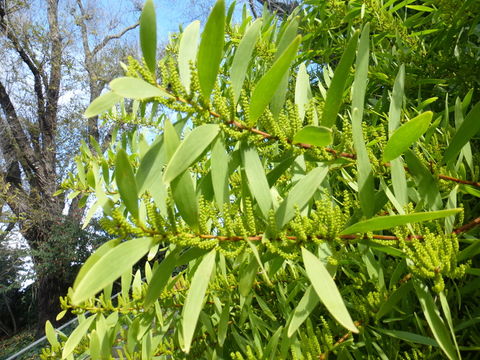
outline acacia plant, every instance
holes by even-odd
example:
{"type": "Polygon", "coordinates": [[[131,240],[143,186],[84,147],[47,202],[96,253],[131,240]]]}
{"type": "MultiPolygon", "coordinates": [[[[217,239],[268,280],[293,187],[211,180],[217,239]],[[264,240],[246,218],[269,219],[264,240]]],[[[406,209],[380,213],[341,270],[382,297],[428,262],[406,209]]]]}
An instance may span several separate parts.
{"type": "MultiPolygon", "coordinates": [[[[100,114],[106,122],[130,123],[132,130],[115,139],[107,150],[93,153],[85,146],[77,160],[77,170],[63,186],[74,191],[73,196],[92,197],[86,223],[98,211],[104,212],[100,224],[116,238],[104,244],[84,263],[71,290],[62,300],[63,308],[78,315],[79,325],[69,336],[56,332],[48,322],[45,329],[52,347],[44,350],[41,358],[144,359],[364,359],[473,358],[478,350],[480,308],[473,298],[478,295],[479,271],[475,267],[479,251],[475,198],[479,198],[478,151],[470,145],[479,129],[480,104],[470,105],[472,93],[464,94],[451,104],[451,97],[438,107],[433,99],[410,99],[404,95],[409,69],[391,57],[385,43],[393,37],[378,37],[362,11],[355,12],[343,32],[344,45],[333,63],[321,65],[322,80],[311,78],[312,54],[318,58],[315,42],[308,41],[309,48],[301,47],[302,35],[298,36],[301,8],[282,21],[266,11],[254,21],[245,10],[240,24],[232,24],[233,4],[226,12],[223,0],[216,2],[200,37],[200,24],[194,21],[172,40],[163,59],[156,60],[156,19],[152,0],[146,1],[139,28],[144,60],[131,59],[124,67],[125,76],[111,81],[110,90],[94,101],[86,111],[86,117],[100,114]],[[371,70],[380,60],[391,59],[390,87],[378,86],[371,70]],[[116,280],[120,293],[111,297],[116,280]]],[[[404,10],[427,13],[425,4],[410,9],[389,0],[391,14],[404,10]]],[[[330,37],[337,29],[333,29],[314,36],[330,37]]]]}

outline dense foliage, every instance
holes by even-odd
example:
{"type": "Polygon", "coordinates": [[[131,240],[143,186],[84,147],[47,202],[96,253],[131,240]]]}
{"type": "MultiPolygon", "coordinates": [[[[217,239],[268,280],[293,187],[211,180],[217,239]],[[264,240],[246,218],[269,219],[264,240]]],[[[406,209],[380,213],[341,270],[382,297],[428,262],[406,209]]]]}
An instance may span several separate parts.
{"type": "Polygon", "coordinates": [[[233,6],[226,11],[223,0],[218,1],[205,25],[197,51],[200,23],[194,22],[169,44],[165,57],[156,61],[155,8],[148,0],[142,13],[140,35],[144,61],[132,59],[124,66],[125,76],[110,82],[110,91],[93,101],[85,116],[103,115],[104,121],[130,125],[132,130],[119,137],[106,151],[83,148],[77,160],[77,170],[63,186],[83,203],[93,196],[86,222],[98,211],[104,212],[100,223],[115,239],[105,243],[85,262],[69,294],[62,300],[63,308],[78,315],[79,325],[69,337],[56,332],[48,322],[45,329],[52,347],[45,349],[41,358],[144,359],[196,358],[205,359],[365,359],[475,358],[480,337],[478,296],[479,210],[478,132],[479,128],[478,78],[461,72],[464,64],[478,61],[479,10],[474,1],[463,1],[454,7],[450,1],[308,1],[283,21],[266,11],[255,21],[245,11],[240,25],[231,21],[233,6]],[[120,293],[111,297],[116,279],[120,293]]]}

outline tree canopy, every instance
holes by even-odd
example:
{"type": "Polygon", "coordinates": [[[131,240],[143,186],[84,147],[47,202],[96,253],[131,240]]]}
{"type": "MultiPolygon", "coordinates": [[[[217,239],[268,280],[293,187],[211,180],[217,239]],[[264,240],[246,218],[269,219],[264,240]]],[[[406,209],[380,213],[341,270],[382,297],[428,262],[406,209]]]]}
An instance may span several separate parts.
{"type": "Polygon", "coordinates": [[[200,35],[200,23],[194,22],[172,39],[163,58],[156,57],[156,16],[152,0],[146,1],[140,21],[140,38],[143,60],[130,58],[122,76],[110,82],[108,91],[92,102],[85,116],[100,116],[107,122],[131,124],[132,130],[114,137],[108,149],[82,147],[76,170],[61,187],[84,203],[92,199],[85,223],[99,210],[103,213],[100,223],[115,238],[103,244],[83,265],[70,292],[61,300],[64,311],[78,314],[78,327],[68,336],[56,332],[48,321],[45,328],[51,347],[43,351],[42,359],[104,358],[143,359],[195,358],[218,359],[361,359],[475,358],[478,350],[478,258],[479,192],[478,139],[480,108],[477,79],[463,68],[478,61],[479,9],[475,1],[367,1],[306,1],[287,17],[277,17],[265,7],[261,17],[253,18],[245,7],[240,24],[232,21],[233,5],[226,10],[224,0],[217,1],[200,35]]]}

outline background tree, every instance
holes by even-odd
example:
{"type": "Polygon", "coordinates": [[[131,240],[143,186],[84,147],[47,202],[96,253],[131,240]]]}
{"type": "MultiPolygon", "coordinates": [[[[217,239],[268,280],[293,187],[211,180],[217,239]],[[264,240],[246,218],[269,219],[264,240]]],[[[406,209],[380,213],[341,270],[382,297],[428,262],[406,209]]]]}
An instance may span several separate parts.
{"type": "MultiPolygon", "coordinates": [[[[82,128],[80,114],[72,111],[71,104],[62,105],[61,97],[70,91],[77,94],[81,87],[69,88],[69,81],[75,74],[79,79],[78,64],[73,60],[76,49],[74,38],[77,25],[82,39],[83,53],[84,58],[82,65],[85,69],[88,86],[87,101],[99,95],[105,85],[115,74],[110,73],[112,68],[106,60],[109,52],[122,59],[122,53],[113,44],[137,25],[131,25],[124,28],[121,21],[110,18],[111,23],[102,25],[100,14],[95,14],[99,9],[80,1],[73,3],[62,3],[57,0],[42,1],[39,5],[32,2],[1,0],[0,5],[0,32],[3,46],[2,65],[9,69],[0,79],[0,106],[2,110],[0,117],[2,133],[0,137],[0,148],[2,156],[2,181],[9,186],[10,192],[1,209],[9,209],[17,220],[16,225],[32,250],[36,279],[39,323],[43,324],[48,319],[53,320],[58,310],[58,298],[70,284],[66,270],[71,267],[73,258],[58,256],[53,264],[51,256],[41,256],[68,244],[62,244],[55,229],[72,230],[69,234],[75,239],[73,224],[79,224],[83,212],[78,210],[78,203],[61,196],[54,196],[71,156],[72,146],[78,146],[79,137],[72,143],[75,133],[65,125],[77,122],[73,129],[82,128]],[[71,9],[71,17],[59,17],[60,13],[67,13],[71,9]],[[106,29],[103,36],[98,32],[103,25],[106,29]]],[[[96,119],[92,119],[83,133],[97,141],[101,141],[96,119]]]]}

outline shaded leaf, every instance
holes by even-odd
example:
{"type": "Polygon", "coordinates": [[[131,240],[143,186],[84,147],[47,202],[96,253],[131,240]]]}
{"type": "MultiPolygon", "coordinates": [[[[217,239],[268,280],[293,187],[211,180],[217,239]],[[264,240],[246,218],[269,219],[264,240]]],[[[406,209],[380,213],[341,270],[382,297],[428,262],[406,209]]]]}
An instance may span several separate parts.
{"type": "Polygon", "coordinates": [[[287,336],[291,337],[303,323],[307,319],[318,304],[320,300],[314,289],[312,285],[307,288],[302,298],[294,310],[293,315],[288,328],[287,336]]]}
{"type": "Polygon", "coordinates": [[[117,154],[115,173],[115,180],[117,184],[119,194],[127,209],[131,213],[134,218],[138,218],[138,207],[137,186],[134,174],[127,155],[124,149],[120,149],[117,154]]]}
{"type": "Polygon", "coordinates": [[[465,118],[459,129],[458,129],[445,152],[443,160],[444,162],[448,163],[454,160],[455,156],[461,151],[464,146],[480,129],[480,102],[478,102],[470,111],[465,118]]]}
{"type": "Polygon", "coordinates": [[[325,178],[328,173],[328,168],[324,166],[319,166],[311,171],[299,181],[295,185],[289,192],[286,198],[282,202],[276,212],[276,220],[277,228],[280,229],[294,217],[296,207],[301,210],[311,199],[318,188],[325,178]]]}

